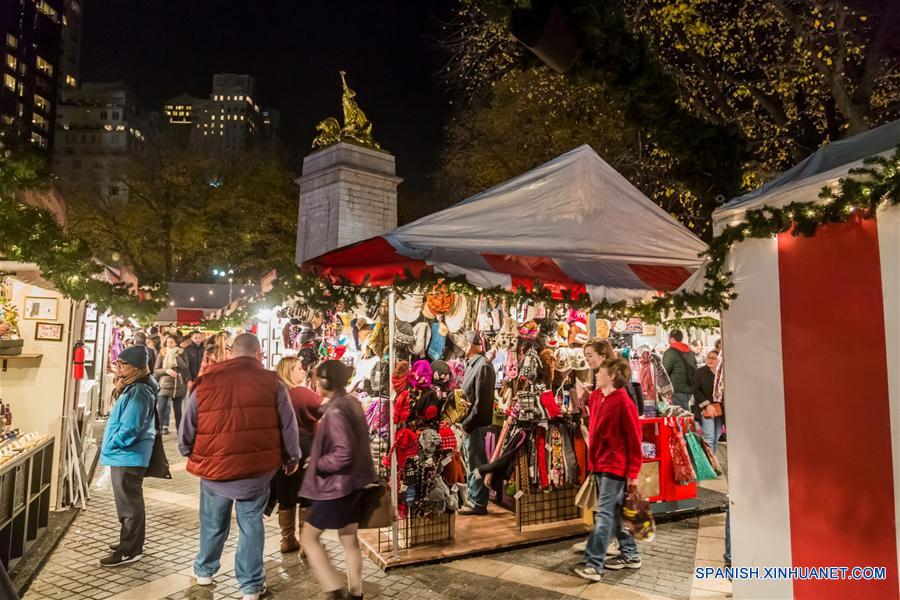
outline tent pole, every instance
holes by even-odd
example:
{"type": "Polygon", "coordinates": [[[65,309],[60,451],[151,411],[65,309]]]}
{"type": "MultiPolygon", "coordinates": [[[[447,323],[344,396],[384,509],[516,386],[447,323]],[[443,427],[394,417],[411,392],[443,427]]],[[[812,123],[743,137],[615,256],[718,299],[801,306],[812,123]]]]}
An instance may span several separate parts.
{"type": "MultiPolygon", "coordinates": [[[[391,452],[391,482],[390,486],[393,514],[391,536],[392,542],[391,547],[394,554],[398,553],[399,531],[398,472],[398,468],[396,452],[391,452]]],[[[390,376],[394,373],[396,358],[396,354],[394,342],[395,332],[395,310],[396,294],[392,287],[389,296],[389,323],[388,327],[389,367],[390,376]]],[[[394,401],[396,393],[392,381],[390,385],[389,402],[390,434],[390,449],[394,448],[396,432],[396,426],[394,416],[394,401]]]]}

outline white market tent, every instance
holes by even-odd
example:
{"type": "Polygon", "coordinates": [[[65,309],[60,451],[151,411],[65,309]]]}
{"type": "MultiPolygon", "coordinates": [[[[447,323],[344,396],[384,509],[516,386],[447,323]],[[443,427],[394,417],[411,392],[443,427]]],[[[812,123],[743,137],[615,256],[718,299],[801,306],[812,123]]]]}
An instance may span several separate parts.
{"type": "Polygon", "coordinates": [[[702,263],[699,255],[707,248],[703,242],[633,186],[585,144],[530,171],[436,213],[380,236],[338,249],[305,262],[303,267],[320,275],[373,285],[388,285],[397,277],[404,279],[408,270],[416,277],[426,270],[466,278],[471,284],[485,288],[530,289],[538,280],[558,294],[562,289],[577,294],[587,292],[593,302],[648,299],[659,292],[677,289],[702,263]]]}
{"type": "MultiPolygon", "coordinates": [[[[875,566],[886,568],[884,580],[860,581],[734,579],[735,598],[852,597],[897,598],[900,507],[900,293],[900,206],[882,205],[874,219],[851,218],[848,222],[823,226],[810,238],[781,234],[777,238],[748,240],[736,245],[726,266],[733,271],[737,298],[722,315],[733,565],[748,567],[875,566]]],[[[831,143],[760,189],[727,203],[713,214],[716,231],[741,220],[748,209],[798,202],[816,202],[823,186],[834,186],[866,157],[891,154],[900,143],[900,120],[854,137],[831,143]]]]}

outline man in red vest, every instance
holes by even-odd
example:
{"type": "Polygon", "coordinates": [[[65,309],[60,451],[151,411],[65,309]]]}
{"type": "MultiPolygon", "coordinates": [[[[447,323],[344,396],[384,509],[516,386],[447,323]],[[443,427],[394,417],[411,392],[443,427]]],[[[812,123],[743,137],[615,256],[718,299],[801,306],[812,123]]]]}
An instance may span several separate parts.
{"type": "Polygon", "coordinates": [[[261,363],[262,353],[259,341],[253,334],[241,334],[232,342],[231,359],[213,365],[197,380],[185,407],[179,435],[179,449],[188,458],[187,471],[201,478],[200,517],[200,547],[194,567],[198,585],[211,585],[213,576],[220,567],[220,559],[229,530],[232,509],[234,505],[240,534],[235,561],[235,572],[244,600],[257,600],[266,590],[263,562],[264,530],[263,515],[271,479],[280,467],[289,475],[297,470],[300,458],[298,427],[287,389],[279,381],[275,373],[264,369],[261,363]]]}

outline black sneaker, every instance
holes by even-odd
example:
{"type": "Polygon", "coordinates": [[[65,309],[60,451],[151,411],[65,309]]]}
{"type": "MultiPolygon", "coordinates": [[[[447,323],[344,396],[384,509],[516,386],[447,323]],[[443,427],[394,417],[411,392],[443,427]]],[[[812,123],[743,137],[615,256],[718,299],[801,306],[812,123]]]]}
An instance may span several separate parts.
{"type": "Polygon", "coordinates": [[[109,550],[113,552],[117,552],[119,548],[120,544],[118,543],[113,543],[108,546],[109,550]]]}
{"type": "Polygon", "coordinates": [[[101,566],[108,567],[116,567],[136,562],[141,559],[141,555],[137,554],[133,556],[122,555],[117,552],[113,552],[113,553],[99,561],[101,566]]]}
{"type": "Polygon", "coordinates": [[[628,559],[620,555],[607,560],[604,564],[605,568],[612,570],[619,570],[627,568],[630,569],[639,569],[643,566],[640,558],[628,559]]]}

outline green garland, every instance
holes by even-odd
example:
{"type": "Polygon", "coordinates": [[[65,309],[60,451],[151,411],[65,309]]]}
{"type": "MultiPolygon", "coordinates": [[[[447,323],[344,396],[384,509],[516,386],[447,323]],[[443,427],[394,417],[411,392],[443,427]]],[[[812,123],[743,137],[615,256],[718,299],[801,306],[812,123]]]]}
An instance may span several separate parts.
{"type": "MultiPolygon", "coordinates": [[[[839,180],[837,192],[827,187],[819,194],[820,201],[790,203],[782,208],[767,206],[747,211],[743,223],[728,225],[700,256],[705,259],[705,284],[702,291],[663,294],[650,300],[633,303],[603,301],[593,305],[586,293],[572,299],[565,294],[562,300],[554,299],[549,289],[538,281],[531,292],[522,287],[514,291],[499,288],[483,289],[470,284],[463,276],[452,277],[428,271],[416,277],[409,272],[394,281],[393,290],[399,294],[412,293],[443,283],[451,291],[516,303],[523,300],[542,301],[552,306],[562,304],[591,311],[610,319],[637,317],[648,323],[664,323],[668,326],[694,325],[700,323],[707,326],[718,324],[715,318],[694,316],[701,311],[721,312],[736,298],[732,276],[724,267],[733,246],[747,239],[765,239],[790,231],[792,235],[810,237],[824,224],[845,222],[855,214],[867,219],[874,218],[877,209],[883,201],[892,206],[900,204],[900,146],[891,157],[870,157],[864,161],[865,167],[851,170],[850,177],[839,180]]],[[[260,310],[277,306],[292,298],[303,299],[312,309],[329,311],[339,305],[354,306],[359,298],[369,307],[384,296],[386,288],[370,287],[366,281],[359,286],[347,281],[336,282],[315,275],[298,273],[293,277],[277,280],[274,289],[264,296],[259,296],[227,317],[206,323],[211,327],[239,326],[250,322],[260,310]]]]}
{"type": "MultiPolygon", "coordinates": [[[[89,248],[83,240],[70,238],[62,229],[52,214],[47,211],[24,205],[10,196],[2,196],[0,200],[0,253],[12,260],[36,264],[40,269],[42,277],[54,285],[59,292],[70,298],[95,304],[100,312],[109,309],[112,313],[126,317],[131,316],[143,321],[151,319],[165,306],[165,300],[142,300],[130,293],[130,287],[125,284],[113,284],[98,278],[103,272],[102,266],[94,262],[89,248]]],[[[162,299],[165,295],[164,290],[156,292],[162,299]]]]}

